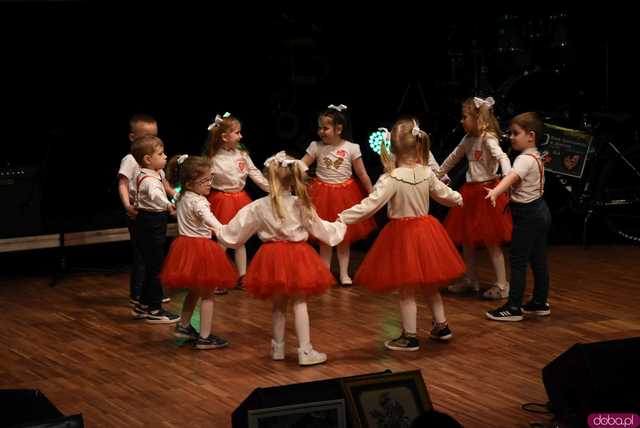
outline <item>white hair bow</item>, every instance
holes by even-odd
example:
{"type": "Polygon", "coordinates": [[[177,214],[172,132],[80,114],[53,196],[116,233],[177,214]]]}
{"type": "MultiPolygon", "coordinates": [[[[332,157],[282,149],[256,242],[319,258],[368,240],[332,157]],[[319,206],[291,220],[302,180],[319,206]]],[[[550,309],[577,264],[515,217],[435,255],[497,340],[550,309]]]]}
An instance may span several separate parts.
{"type": "Polygon", "coordinates": [[[188,154],[182,154],[184,155],[180,155],[177,159],[177,164],[181,165],[189,156],[188,154]]]}
{"type": "Polygon", "coordinates": [[[282,167],[287,167],[293,164],[298,164],[299,167],[304,173],[308,168],[305,163],[300,160],[296,159],[291,159],[287,158],[285,151],[281,151],[268,158],[263,164],[268,167],[272,162],[276,162],[282,167]]]}
{"type": "Polygon", "coordinates": [[[231,116],[229,112],[225,112],[221,117],[219,114],[216,114],[215,118],[213,123],[212,123],[208,126],[208,130],[210,131],[215,127],[217,127],[222,123],[223,119],[231,116]]]}
{"type": "Polygon", "coordinates": [[[474,97],[473,100],[474,104],[476,108],[480,108],[482,105],[486,105],[488,108],[492,108],[495,104],[495,100],[491,97],[486,97],[488,98],[484,99],[478,97],[474,97]]]}
{"type": "Polygon", "coordinates": [[[338,105],[338,106],[331,104],[327,107],[330,109],[333,109],[338,111],[341,112],[347,109],[347,106],[343,104],[338,105]]]}
{"type": "Polygon", "coordinates": [[[384,127],[380,127],[379,126],[378,131],[381,131],[383,133],[383,137],[384,141],[390,141],[390,133],[388,129],[384,127]]]}
{"type": "Polygon", "coordinates": [[[413,136],[418,136],[420,132],[421,131],[417,122],[418,121],[413,120],[413,124],[414,124],[411,132],[413,136]]]}

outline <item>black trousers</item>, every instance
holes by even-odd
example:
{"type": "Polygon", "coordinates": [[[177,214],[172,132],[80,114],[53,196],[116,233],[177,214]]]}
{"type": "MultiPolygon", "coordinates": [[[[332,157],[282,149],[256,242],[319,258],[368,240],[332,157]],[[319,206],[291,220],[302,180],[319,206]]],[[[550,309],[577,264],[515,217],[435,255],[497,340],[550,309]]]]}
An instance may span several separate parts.
{"type": "Polygon", "coordinates": [[[547,259],[547,242],[551,221],[551,215],[545,200],[541,198],[529,203],[518,203],[510,202],[509,206],[511,211],[513,222],[513,229],[510,258],[511,278],[508,305],[512,308],[520,308],[523,302],[523,296],[526,285],[527,266],[531,264],[534,279],[533,302],[542,304],[547,302],[549,287],[549,275],[547,259]]]}
{"type": "Polygon", "coordinates": [[[144,262],[136,241],[135,224],[135,219],[131,219],[127,217],[128,221],[127,225],[129,231],[133,257],[130,275],[130,282],[129,286],[130,290],[129,297],[139,299],[141,295],[142,286],[144,279],[144,262]]]}
{"type": "Polygon", "coordinates": [[[150,310],[161,309],[161,302],[163,297],[163,293],[159,277],[165,255],[165,246],[168,216],[167,212],[152,212],[139,210],[135,220],[135,234],[136,244],[144,263],[144,279],[142,283],[140,304],[148,305],[150,310]]]}

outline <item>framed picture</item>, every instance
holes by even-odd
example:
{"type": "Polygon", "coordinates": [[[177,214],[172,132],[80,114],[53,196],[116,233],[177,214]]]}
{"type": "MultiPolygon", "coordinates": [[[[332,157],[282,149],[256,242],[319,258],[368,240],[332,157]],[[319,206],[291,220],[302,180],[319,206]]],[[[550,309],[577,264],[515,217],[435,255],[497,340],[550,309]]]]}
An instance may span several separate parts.
{"type": "Polygon", "coordinates": [[[594,137],[582,131],[570,129],[547,123],[544,123],[543,140],[540,145],[540,151],[543,163],[545,164],[545,170],[563,175],[581,178],[584,172],[585,165],[590,149],[594,137]]]}
{"type": "Polygon", "coordinates": [[[296,428],[300,427],[329,428],[346,428],[345,399],[334,400],[308,403],[276,407],[248,411],[248,424],[249,428],[296,428]]]}
{"type": "Polygon", "coordinates": [[[381,426],[409,428],[415,419],[422,414],[433,409],[420,370],[405,372],[348,378],[343,379],[343,387],[351,419],[354,427],[376,428],[381,426]]]}

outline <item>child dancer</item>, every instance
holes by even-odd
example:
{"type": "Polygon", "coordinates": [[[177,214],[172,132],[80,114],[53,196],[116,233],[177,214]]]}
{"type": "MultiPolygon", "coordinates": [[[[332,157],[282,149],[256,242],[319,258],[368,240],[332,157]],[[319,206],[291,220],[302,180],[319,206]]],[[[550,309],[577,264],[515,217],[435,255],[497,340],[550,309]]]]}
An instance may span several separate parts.
{"type": "Polygon", "coordinates": [[[384,227],[356,273],[355,283],[363,285],[372,291],[389,292],[400,289],[400,307],[402,323],[402,334],[398,338],[384,342],[387,349],[402,351],[416,351],[420,348],[417,336],[417,310],[415,298],[415,291],[421,289],[426,291],[429,304],[434,318],[430,338],[437,340],[449,340],[452,336],[446,319],[443,302],[437,287],[464,275],[464,264],[456,248],[439,222],[428,214],[430,197],[447,206],[462,206],[462,196],[437,179],[435,173],[427,166],[429,151],[429,139],[427,134],[419,128],[415,120],[402,119],[394,125],[391,135],[392,159],[385,148],[381,147],[381,155],[386,173],[379,178],[371,194],[359,204],[340,213],[339,219],[349,225],[372,215],[387,204],[387,212],[391,222],[384,227]]]}
{"type": "Polygon", "coordinates": [[[540,139],[544,124],[536,113],[528,112],[514,117],[510,124],[510,135],[512,147],[521,153],[514,162],[512,171],[494,189],[486,188],[488,193],[486,197],[495,206],[499,197],[511,188],[509,205],[513,218],[513,235],[510,254],[511,284],[507,304],[486,313],[487,318],[498,321],[519,321],[523,319],[522,312],[541,316],[550,316],[550,307],[547,301],[549,286],[549,276],[546,251],[548,234],[551,223],[551,214],[543,198],[544,188],[544,167],[536,146],[540,139]],[[523,295],[526,284],[527,263],[531,263],[534,279],[534,288],[532,300],[522,306],[523,295]]]}
{"type": "Polygon", "coordinates": [[[460,191],[465,203],[464,207],[451,209],[444,222],[445,227],[455,244],[462,245],[467,272],[466,279],[448,287],[451,292],[462,292],[468,289],[479,291],[476,262],[476,246],[486,246],[496,275],[496,283],[482,294],[483,298],[494,299],[506,298],[508,294],[508,284],[503,253],[500,246],[511,239],[512,222],[510,214],[504,210],[509,199],[504,195],[498,199],[494,208],[485,199],[484,187],[494,188],[499,182],[496,173],[499,165],[504,175],[509,173],[511,166],[508,158],[499,145],[498,138],[501,133],[498,123],[492,111],[494,103],[493,98],[482,99],[477,97],[464,101],[462,109],[462,118],[461,122],[466,134],[460,143],[441,165],[437,175],[442,177],[465,156],[469,164],[465,182],[460,191]]]}
{"type": "MultiPolygon", "coordinates": [[[[206,149],[206,156],[210,159],[213,189],[208,197],[213,215],[223,224],[228,223],[240,209],[252,201],[244,189],[248,175],[264,192],[269,192],[269,185],[266,179],[253,163],[246,149],[239,145],[242,138],[240,121],[226,112],[223,116],[217,115],[214,121],[209,127],[209,136],[206,149]]],[[[246,247],[243,245],[235,249],[235,262],[241,279],[245,275],[247,262],[246,247]]],[[[225,288],[219,288],[215,293],[222,294],[227,293],[225,288]]]]}
{"type": "MultiPolygon", "coordinates": [[[[310,187],[309,192],[319,216],[323,219],[329,221],[335,221],[338,213],[360,202],[365,195],[358,184],[352,177],[352,170],[355,172],[367,193],[371,193],[372,187],[371,182],[364,165],[359,145],[352,143],[344,138],[347,131],[347,122],[344,111],[347,107],[342,104],[338,106],[331,105],[318,117],[318,132],[321,142],[312,142],[307,149],[302,161],[307,165],[311,165],[315,160],[317,177],[310,187]]],[[[363,239],[376,227],[373,219],[369,219],[360,223],[349,226],[345,239],[337,248],[340,276],[340,282],[344,287],[353,284],[348,272],[351,242],[363,239]]],[[[330,269],[332,254],[332,248],[320,243],[320,255],[330,269]]]]}
{"type": "Polygon", "coordinates": [[[265,161],[271,191],[270,195],[257,200],[241,209],[231,222],[216,231],[217,238],[226,246],[240,246],[255,233],[264,242],[252,260],[245,278],[245,287],[250,294],[259,298],[271,298],[273,302],[273,321],[272,358],[279,361],[285,358],[285,330],[287,302],[292,301],[295,320],[295,327],[299,343],[298,358],[299,365],[311,365],[326,362],[327,355],[314,350],[310,341],[309,320],[306,301],[308,296],[325,293],[336,281],[318,255],[306,241],[311,234],[328,245],[334,246],[342,240],[346,232],[346,226],[341,223],[330,223],[320,219],[313,208],[303,178],[304,164],[288,156],[282,151],[265,161]]]}
{"type": "Polygon", "coordinates": [[[235,268],[231,263],[223,250],[211,240],[213,229],[221,225],[211,212],[207,196],[211,189],[210,161],[203,157],[190,157],[182,155],[172,157],[168,167],[168,180],[174,185],[179,183],[182,189],[177,204],[178,236],[172,243],[160,275],[161,283],[168,288],[186,288],[190,290],[184,300],[180,322],[176,325],[175,336],[196,340],[193,346],[197,349],[215,349],[227,346],[229,341],[211,334],[214,304],[214,292],[215,287],[230,288],[235,287],[238,276],[235,268]],[[197,332],[190,322],[198,300],[201,300],[200,317],[200,333],[197,332]]]}
{"type": "MultiPolygon", "coordinates": [[[[135,244],[135,219],[137,212],[135,206],[136,194],[136,179],[141,169],[131,153],[122,158],[118,173],[118,190],[122,205],[128,217],[128,226],[133,252],[133,259],[130,277],[129,304],[132,308],[140,304],[140,298],[142,283],[144,279],[144,264],[140,253],[135,244]]],[[[158,132],[158,126],[156,120],[152,117],[146,114],[135,114],[129,121],[130,128],[129,139],[131,144],[137,139],[144,136],[157,136],[158,132]]],[[[163,184],[168,195],[173,196],[175,192],[167,182],[163,179],[163,184]]],[[[171,298],[163,296],[163,303],[169,302],[171,298]]]]}
{"type": "Polygon", "coordinates": [[[137,319],[145,319],[149,323],[159,324],[179,322],[180,317],[162,308],[162,289],[159,278],[160,272],[164,258],[164,245],[166,240],[167,214],[175,215],[175,206],[169,202],[164,186],[164,176],[163,169],[166,164],[166,158],[163,142],[156,136],[144,136],[134,141],[132,148],[132,154],[136,161],[142,167],[136,179],[136,203],[135,232],[136,244],[142,256],[145,268],[145,277],[142,285],[140,303],[133,308],[133,316],[137,319]]]}

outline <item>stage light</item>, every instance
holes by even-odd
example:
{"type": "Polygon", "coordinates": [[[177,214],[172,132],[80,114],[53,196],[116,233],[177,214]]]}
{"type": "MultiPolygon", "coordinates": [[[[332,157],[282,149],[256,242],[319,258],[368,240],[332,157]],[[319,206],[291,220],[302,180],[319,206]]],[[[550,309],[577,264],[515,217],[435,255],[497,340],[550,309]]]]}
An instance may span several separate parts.
{"type": "Polygon", "coordinates": [[[378,154],[380,154],[381,150],[381,145],[384,144],[388,152],[390,149],[390,141],[388,135],[388,131],[384,128],[379,128],[379,129],[371,133],[369,137],[369,144],[372,150],[378,154]]]}

